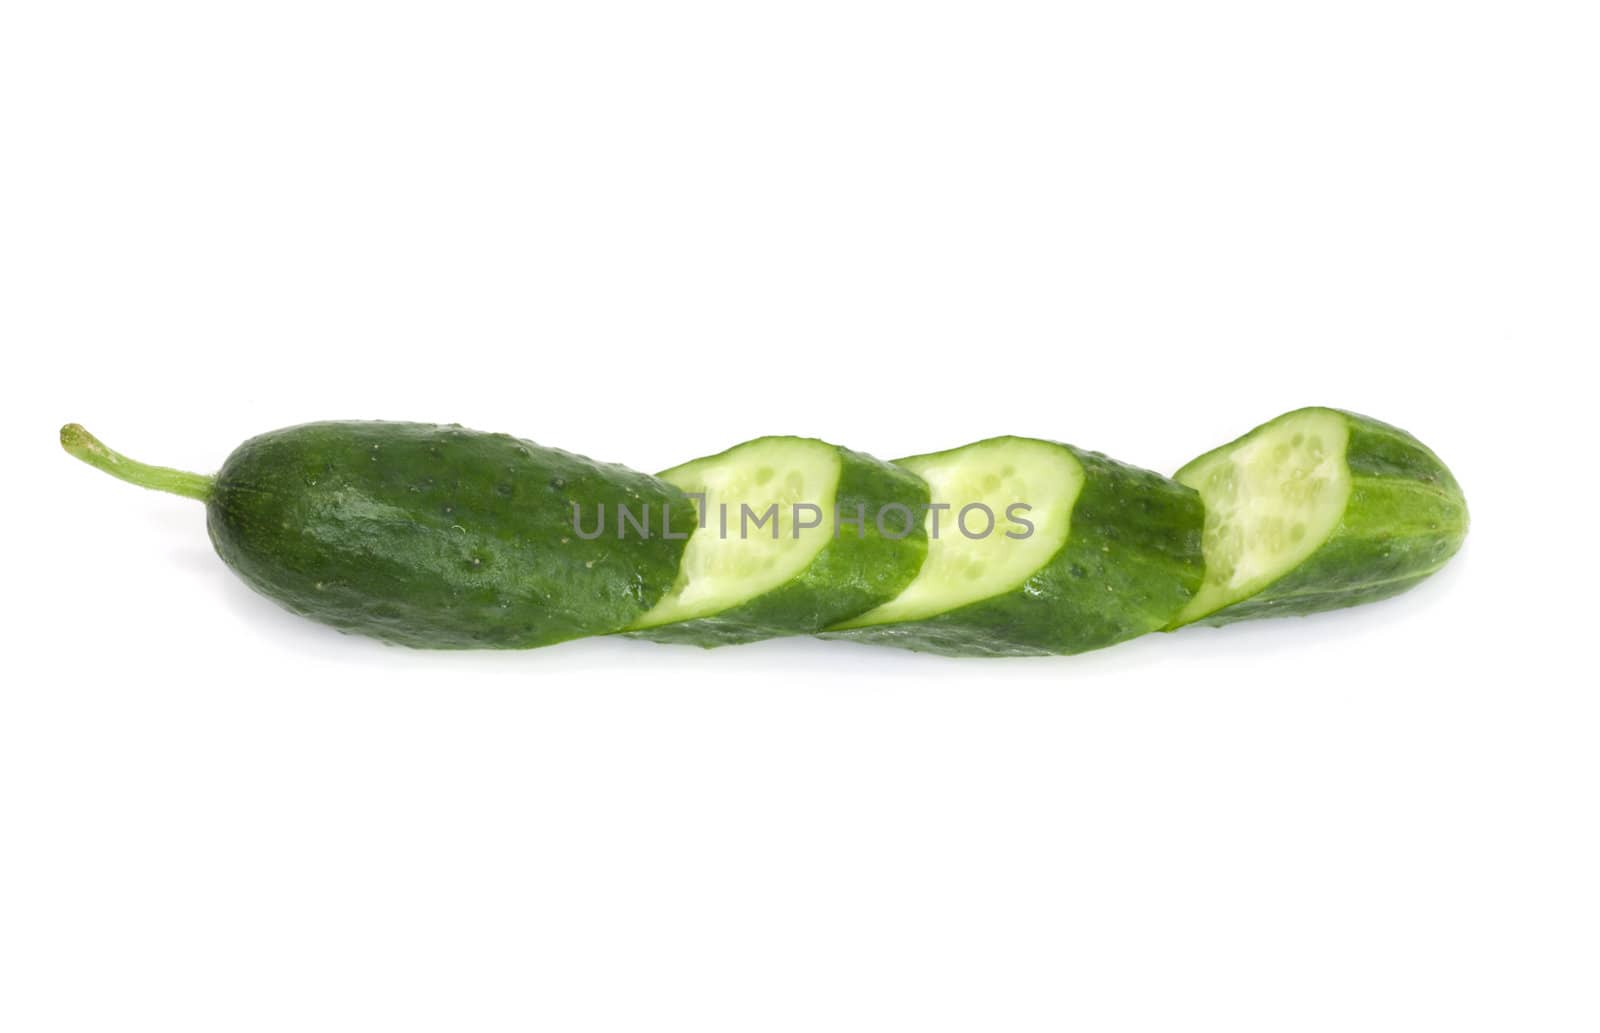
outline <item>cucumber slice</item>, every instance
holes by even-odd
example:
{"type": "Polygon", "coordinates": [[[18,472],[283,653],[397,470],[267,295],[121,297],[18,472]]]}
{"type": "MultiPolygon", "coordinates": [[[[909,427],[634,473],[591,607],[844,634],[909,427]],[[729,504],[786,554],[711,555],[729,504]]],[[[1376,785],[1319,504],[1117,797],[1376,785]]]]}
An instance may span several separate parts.
{"type": "Polygon", "coordinates": [[[213,480],[199,477],[166,490],[189,490],[207,500],[207,524],[218,555],[250,586],[295,613],[346,631],[418,648],[528,648],[621,630],[656,603],[671,585],[694,518],[691,502],[672,486],[644,474],[503,435],[428,424],[346,421],[308,424],[264,434],[239,445],[213,480]],[[649,534],[580,536],[574,532],[575,506],[588,518],[628,506],[647,522],[649,534]]]}
{"type": "Polygon", "coordinates": [[[829,630],[825,635],[955,656],[1058,655],[1099,648],[1166,626],[1190,599],[1202,580],[1200,542],[1203,514],[1197,493],[1165,478],[1062,443],[1002,436],[948,451],[897,461],[927,481],[933,500],[925,522],[930,538],[928,559],[907,589],[893,600],[829,630]],[[985,535],[986,511],[994,516],[994,527],[985,535]]]}
{"type": "Polygon", "coordinates": [[[668,593],[632,626],[640,637],[709,647],[815,632],[893,598],[912,580],[927,554],[927,539],[919,521],[929,499],[926,485],[912,473],[871,457],[812,438],[767,436],[663,472],[659,478],[691,495],[703,495],[702,519],[685,549],[676,581],[668,593]]]}
{"type": "Polygon", "coordinates": [[[1196,622],[1219,625],[1247,619],[1304,614],[1350,606],[1399,594],[1438,569],[1460,548],[1468,526],[1468,512],[1458,483],[1436,455],[1406,432],[1363,416],[1326,408],[1307,408],[1285,414],[1186,465],[1174,477],[1200,492],[1206,507],[1204,546],[1207,567],[1204,585],[1174,622],[1174,627],[1196,622]]]}

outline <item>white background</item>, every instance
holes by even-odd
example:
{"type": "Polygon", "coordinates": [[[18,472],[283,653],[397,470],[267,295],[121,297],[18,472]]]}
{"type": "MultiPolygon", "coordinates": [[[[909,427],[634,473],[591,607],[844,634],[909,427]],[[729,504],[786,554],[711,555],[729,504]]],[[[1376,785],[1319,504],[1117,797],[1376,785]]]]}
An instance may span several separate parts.
{"type": "Polygon", "coordinates": [[[826,4],[11,3],[0,22],[0,339],[4,348],[5,683],[0,711],[0,1028],[43,1030],[829,1030],[1594,1030],[1600,1027],[1600,720],[1592,640],[1597,578],[1590,362],[1600,338],[1600,39],[1592,3],[1384,3],[826,4]],[[1453,465],[1473,506],[1472,538],[1447,571],[1405,598],[1338,615],[1151,637],[1078,659],[963,662],[805,639],[713,652],[600,639],[524,654],[425,654],[344,637],[288,616],[241,586],[209,551],[200,505],[115,483],[61,454],[55,429],[77,419],[135,458],[209,471],[245,436],[313,418],[454,420],[654,470],[765,433],[810,433],[889,457],[1007,432],[1064,439],[1164,471],[1278,413],[1307,403],[1354,408],[1412,429],[1453,465]]]}

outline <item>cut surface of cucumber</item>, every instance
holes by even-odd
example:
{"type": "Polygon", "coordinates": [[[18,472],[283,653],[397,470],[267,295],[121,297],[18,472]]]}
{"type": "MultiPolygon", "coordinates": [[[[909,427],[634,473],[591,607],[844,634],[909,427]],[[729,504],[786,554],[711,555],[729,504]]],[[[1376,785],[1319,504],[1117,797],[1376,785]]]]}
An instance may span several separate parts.
{"type": "Polygon", "coordinates": [[[932,503],[924,525],[930,536],[928,561],[903,594],[824,633],[828,636],[956,656],[1036,656],[1074,653],[1109,645],[1166,626],[1196,592],[1202,577],[1200,546],[1202,511],[1197,493],[1161,476],[1068,445],[1035,439],[1007,437],[898,461],[929,481],[932,503]],[[963,529],[960,512],[979,503],[995,515],[995,527],[987,536],[968,535],[987,526],[987,517],[973,516],[963,529]]]}
{"type": "Polygon", "coordinates": [[[924,478],[933,502],[924,524],[930,535],[928,555],[914,581],[896,598],[843,625],[848,627],[918,620],[1015,589],[1059,551],[1067,539],[1073,505],[1083,484],[1082,468],[1066,450],[1048,442],[1009,438],[981,442],[962,449],[905,459],[896,463],[924,478]],[[1010,521],[1006,513],[1018,504],[1029,507],[1023,514],[1033,528],[1010,521]]]}
{"type": "Polygon", "coordinates": [[[695,461],[657,475],[689,495],[703,494],[704,513],[684,552],[677,581],[664,598],[638,621],[641,628],[687,620],[723,611],[770,591],[797,575],[832,541],[835,492],[841,465],[837,449],[820,441],[800,438],[767,438],[749,442],[718,456],[695,461]],[[795,516],[796,503],[811,503],[830,516],[811,528],[796,525],[811,522],[808,511],[795,516]],[[770,510],[773,518],[756,524],[770,510]]]}
{"type": "Polygon", "coordinates": [[[1366,417],[1328,408],[1308,408],[1288,413],[1189,463],[1174,478],[1200,492],[1205,506],[1205,582],[1173,626],[1199,621],[1216,624],[1261,617],[1302,614],[1348,606],[1400,593],[1438,569],[1459,548],[1467,527],[1467,510],[1458,485],[1439,458],[1408,433],[1366,417]]]}
{"type": "Polygon", "coordinates": [[[659,478],[693,496],[701,496],[702,516],[684,551],[677,580],[661,601],[637,620],[632,630],[651,639],[712,646],[815,631],[894,596],[913,578],[926,553],[926,538],[917,522],[928,496],[919,477],[889,464],[810,437],[766,437],[661,473],[659,478]],[[878,514],[886,506],[897,508],[886,514],[880,529],[878,514]],[[838,525],[841,512],[849,526],[838,525]]]}
{"type": "Polygon", "coordinates": [[[1179,619],[1209,613],[1252,595],[1308,558],[1332,534],[1349,500],[1351,481],[1344,457],[1349,433],[1341,415],[1325,410],[1306,410],[1290,414],[1228,449],[1219,450],[1184,468],[1177,479],[1200,492],[1206,508],[1203,545],[1207,574],[1201,588],[1179,619]]]}

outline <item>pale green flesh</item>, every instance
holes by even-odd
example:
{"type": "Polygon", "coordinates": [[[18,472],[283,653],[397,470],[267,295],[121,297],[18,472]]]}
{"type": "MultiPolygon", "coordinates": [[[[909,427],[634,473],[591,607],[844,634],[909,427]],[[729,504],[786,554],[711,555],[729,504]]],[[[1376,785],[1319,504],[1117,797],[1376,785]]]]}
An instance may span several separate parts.
{"type": "Polygon", "coordinates": [[[799,575],[834,538],[834,503],[842,463],[836,448],[821,441],[799,438],[763,438],[742,445],[722,454],[686,464],[660,474],[660,478],[688,493],[704,493],[703,521],[687,542],[674,587],[632,627],[647,628],[721,613],[770,591],[799,575]],[[811,504],[821,511],[819,526],[796,529],[796,524],[818,521],[818,513],[805,506],[796,515],[795,503],[811,504]],[[757,522],[775,505],[775,517],[757,522]]]}
{"type": "Polygon", "coordinates": [[[1202,548],[1207,569],[1203,586],[1174,623],[1187,623],[1252,596],[1294,569],[1320,547],[1337,527],[1350,496],[1351,481],[1345,455],[1349,429],[1342,415],[1325,410],[1300,411],[1262,428],[1241,442],[1203,457],[1177,473],[1175,480],[1200,492],[1205,506],[1202,548]]]}
{"type": "MultiPolygon", "coordinates": [[[[929,534],[928,554],[916,578],[897,597],[838,627],[847,628],[925,619],[1015,589],[1059,552],[1067,540],[1072,509],[1084,480],[1082,468],[1068,450],[1048,442],[1008,438],[982,442],[951,451],[896,461],[899,465],[921,476],[929,486],[932,506],[947,505],[944,511],[931,508],[923,523],[929,534]],[[994,516],[994,528],[986,535],[974,538],[964,534],[958,521],[962,508],[974,503],[983,503],[994,516]],[[1018,514],[1034,525],[1031,533],[1022,538],[1027,526],[1007,518],[1009,508],[1020,502],[1030,508],[1018,514]]],[[[979,535],[989,524],[982,510],[973,510],[967,518],[967,530],[979,535]]]]}

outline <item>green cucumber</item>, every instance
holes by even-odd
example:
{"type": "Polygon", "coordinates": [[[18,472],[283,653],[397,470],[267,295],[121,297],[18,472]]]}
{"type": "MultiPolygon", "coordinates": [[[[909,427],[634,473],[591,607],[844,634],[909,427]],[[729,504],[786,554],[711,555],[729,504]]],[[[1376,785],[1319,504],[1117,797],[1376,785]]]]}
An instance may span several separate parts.
{"type": "Polygon", "coordinates": [[[427,424],[379,422],[323,422],[288,428],[253,438],[234,451],[214,478],[138,464],[108,449],[75,424],[62,429],[62,446],[84,461],[133,483],[206,501],[210,535],[219,555],[245,582],[293,612],[347,631],[423,648],[525,648],[622,630],[657,603],[672,585],[695,518],[694,504],[676,488],[650,476],[502,435],[427,424]]]}
{"type": "Polygon", "coordinates": [[[668,594],[634,624],[636,635],[658,641],[714,646],[816,632],[895,597],[914,578],[928,550],[921,517],[928,500],[927,486],[911,472],[813,438],[764,437],[657,475],[699,501],[700,521],[685,550],[677,579],[668,594]]]}
{"type": "Polygon", "coordinates": [[[1068,654],[1099,648],[1166,626],[1190,600],[1204,576],[1200,545],[1203,511],[1197,493],[1161,476],[1068,445],[1028,438],[999,437],[952,450],[896,461],[928,482],[932,501],[926,520],[930,538],[928,558],[908,588],[889,602],[829,630],[825,635],[955,656],[1007,656],[1068,654]]]}
{"type": "Polygon", "coordinates": [[[1407,432],[1363,416],[1327,408],[1306,408],[1285,414],[1190,462],[1174,478],[1200,492],[1206,507],[1204,546],[1207,570],[1204,585],[1174,622],[1174,627],[1197,622],[1216,625],[1257,618],[1298,615],[1356,605],[1403,593],[1440,568],[1460,548],[1470,522],[1465,501],[1456,479],[1434,453],[1407,432]]]}
{"type": "Polygon", "coordinates": [[[76,424],[61,429],[62,445],[83,461],[130,482],[206,502],[210,536],[220,556],[251,586],[297,613],[350,632],[423,648],[522,648],[617,632],[710,646],[806,632],[958,656],[1053,655],[1099,648],[1157,629],[1338,609],[1398,594],[1436,571],[1460,548],[1469,524],[1460,486],[1438,457],[1405,431],[1344,411],[1312,407],[1286,414],[1188,464],[1171,480],[1062,443],[1006,436],[890,464],[814,439],[770,436],[675,468],[657,478],[502,435],[412,423],[340,422],[308,424],[262,435],[239,446],[214,477],[139,464],[108,449],[76,424]]]}

